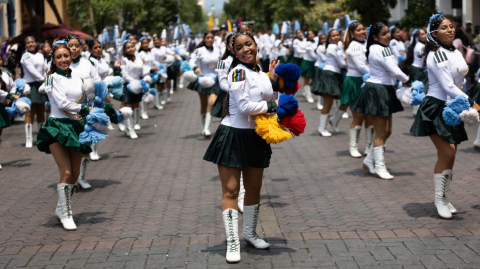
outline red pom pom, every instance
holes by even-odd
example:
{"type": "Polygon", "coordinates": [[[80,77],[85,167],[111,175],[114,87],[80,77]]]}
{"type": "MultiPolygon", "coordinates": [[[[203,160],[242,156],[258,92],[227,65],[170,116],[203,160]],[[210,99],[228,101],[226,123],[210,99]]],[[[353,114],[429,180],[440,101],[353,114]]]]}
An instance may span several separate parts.
{"type": "Polygon", "coordinates": [[[288,129],[293,135],[298,136],[302,133],[304,133],[304,132],[306,125],[306,120],[304,114],[301,110],[297,110],[297,112],[289,116],[283,117],[280,122],[280,124],[288,129]]]}
{"type": "Polygon", "coordinates": [[[301,85],[297,80],[296,85],[297,86],[293,89],[290,89],[286,90],[283,92],[282,93],[290,95],[295,95],[298,90],[299,88],[300,90],[301,85]]]}

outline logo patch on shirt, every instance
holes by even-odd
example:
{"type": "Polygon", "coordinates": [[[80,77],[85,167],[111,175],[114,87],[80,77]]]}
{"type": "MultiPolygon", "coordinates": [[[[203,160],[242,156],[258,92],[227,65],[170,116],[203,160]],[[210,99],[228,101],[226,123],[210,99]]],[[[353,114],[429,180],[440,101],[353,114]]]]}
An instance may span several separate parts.
{"type": "Polygon", "coordinates": [[[245,80],[245,70],[243,69],[238,69],[234,70],[234,71],[232,75],[232,81],[235,82],[240,82],[245,80]]]}
{"type": "Polygon", "coordinates": [[[436,63],[439,64],[443,62],[449,61],[448,60],[446,53],[443,51],[438,51],[434,53],[434,58],[436,63]]]}
{"type": "Polygon", "coordinates": [[[387,47],[383,49],[382,53],[383,57],[386,57],[393,56],[393,54],[390,49],[391,48],[387,47]]]}

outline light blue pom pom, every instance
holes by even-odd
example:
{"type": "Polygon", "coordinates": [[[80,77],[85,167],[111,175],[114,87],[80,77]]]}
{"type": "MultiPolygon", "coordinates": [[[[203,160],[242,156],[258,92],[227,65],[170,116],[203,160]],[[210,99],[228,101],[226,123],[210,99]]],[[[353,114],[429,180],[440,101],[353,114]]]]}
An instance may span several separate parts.
{"type": "Polygon", "coordinates": [[[457,113],[450,108],[449,107],[445,107],[442,113],[442,116],[445,121],[447,125],[454,126],[456,126],[460,124],[461,123],[461,119],[458,113],[457,113]]]}
{"type": "Polygon", "coordinates": [[[46,101],[45,104],[46,108],[50,110],[51,108],[50,102],[48,101],[46,101]]]}
{"type": "Polygon", "coordinates": [[[217,80],[217,74],[215,73],[207,73],[209,74],[205,74],[204,77],[210,77],[214,80],[217,80]]]}
{"type": "Polygon", "coordinates": [[[365,76],[364,74],[362,78],[364,83],[370,78],[370,73],[366,73],[365,76]]]}
{"type": "Polygon", "coordinates": [[[159,79],[160,73],[159,71],[155,71],[151,76],[152,78],[152,82],[157,82],[159,79]]]}
{"type": "Polygon", "coordinates": [[[116,112],[117,118],[118,123],[120,123],[124,121],[124,118],[120,111],[118,111],[116,112]]]}
{"type": "Polygon", "coordinates": [[[141,85],[142,89],[142,94],[143,94],[149,91],[150,85],[146,82],[144,80],[140,80],[141,85]]]}
{"type": "Polygon", "coordinates": [[[157,89],[155,88],[150,88],[149,91],[149,93],[155,96],[157,93],[157,89]]]}
{"type": "Polygon", "coordinates": [[[26,83],[24,79],[20,78],[19,78],[15,80],[16,87],[18,91],[22,92],[24,89],[26,83]]]}
{"type": "Polygon", "coordinates": [[[470,104],[467,98],[466,98],[462,96],[458,96],[454,99],[446,102],[446,106],[448,107],[458,114],[460,114],[462,111],[470,109],[470,104]]]}
{"type": "Polygon", "coordinates": [[[321,70],[323,70],[326,64],[326,62],[321,62],[319,66],[317,67],[321,70]]]}
{"type": "Polygon", "coordinates": [[[404,61],[406,58],[407,57],[402,56],[398,56],[397,58],[399,63],[404,61]]]}
{"type": "Polygon", "coordinates": [[[183,61],[181,64],[180,68],[181,72],[181,73],[185,73],[185,72],[193,70],[192,69],[192,68],[188,62],[187,61],[183,61]]]}
{"type": "Polygon", "coordinates": [[[108,95],[108,89],[106,83],[102,81],[97,81],[99,82],[95,82],[95,98],[96,106],[103,106],[103,103],[108,95]]]}

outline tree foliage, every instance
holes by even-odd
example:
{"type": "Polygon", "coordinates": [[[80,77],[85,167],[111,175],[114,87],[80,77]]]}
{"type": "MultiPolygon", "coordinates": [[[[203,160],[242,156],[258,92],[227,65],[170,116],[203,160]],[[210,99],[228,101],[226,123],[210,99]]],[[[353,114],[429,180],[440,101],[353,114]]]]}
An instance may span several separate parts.
{"type": "MultiPolygon", "coordinates": [[[[197,0],[97,0],[91,0],[95,20],[93,25],[99,33],[105,27],[121,23],[120,28],[135,33],[146,32],[159,34],[165,28],[177,22],[177,14],[179,14],[182,22],[189,24],[191,29],[195,31],[205,27],[205,18],[201,7],[197,4],[197,0]]],[[[78,24],[83,31],[90,33],[92,32],[92,24],[89,16],[88,1],[80,0],[67,0],[67,13],[71,21],[78,24]]]]}
{"type": "Polygon", "coordinates": [[[436,14],[437,12],[435,8],[435,1],[429,0],[409,0],[408,3],[406,14],[400,21],[401,26],[408,28],[425,28],[428,22],[428,18],[433,14],[436,14]]]}
{"type": "Polygon", "coordinates": [[[369,25],[375,22],[380,21],[387,21],[391,16],[388,8],[393,8],[397,5],[397,0],[374,0],[376,1],[368,0],[346,0],[343,5],[350,11],[357,11],[362,17],[362,21],[365,25],[369,25]]]}

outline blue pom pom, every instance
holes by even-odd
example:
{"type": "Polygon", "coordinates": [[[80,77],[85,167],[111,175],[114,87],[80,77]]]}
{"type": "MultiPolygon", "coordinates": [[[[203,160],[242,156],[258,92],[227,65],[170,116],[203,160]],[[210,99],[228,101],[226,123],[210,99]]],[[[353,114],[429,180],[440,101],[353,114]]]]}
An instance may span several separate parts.
{"type": "Polygon", "coordinates": [[[445,107],[442,113],[442,116],[445,121],[447,125],[454,126],[456,126],[460,124],[461,123],[461,119],[458,113],[457,113],[450,108],[449,107],[445,107]]]}
{"type": "Polygon", "coordinates": [[[370,77],[370,73],[366,73],[365,76],[364,74],[362,78],[364,83],[366,83],[366,82],[370,77]]]}
{"type": "Polygon", "coordinates": [[[15,80],[16,87],[18,91],[22,92],[24,89],[26,83],[24,79],[20,78],[19,78],[15,80]]]}
{"type": "Polygon", "coordinates": [[[12,117],[16,117],[19,114],[16,107],[15,102],[13,102],[11,107],[5,107],[6,112],[12,117]]]}
{"type": "Polygon", "coordinates": [[[97,81],[99,82],[95,82],[95,101],[99,103],[104,102],[106,98],[108,95],[108,89],[106,83],[102,81],[97,81]]]}
{"type": "Polygon", "coordinates": [[[143,94],[149,91],[150,87],[150,85],[146,82],[144,80],[140,80],[141,85],[142,89],[142,94],[143,94]]]}
{"type": "Polygon", "coordinates": [[[193,70],[192,69],[192,68],[188,62],[187,61],[183,61],[181,64],[180,68],[181,72],[181,73],[185,73],[185,72],[193,70]]]}
{"type": "MultiPolygon", "coordinates": [[[[161,73],[165,73],[161,71],[164,71],[166,72],[167,68],[166,65],[162,64],[161,63],[158,67],[161,73]]],[[[188,65],[189,67],[190,69],[190,65],[188,65]]],[[[187,64],[189,63],[187,62],[186,62],[187,64]]],[[[183,65],[183,62],[182,63],[183,65]]]]}
{"type": "Polygon", "coordinates": [[[155,88],[150,88],[149,91],[149,93],[155,96],[157,93],[157,89],[155,88]]]}
{"type": "Polygon", "coordinates": [[[99,123],[105,126],[108,126],[109,120],[109,119],[108,115],[106,115],[103,108],[100,108],[96,107],[92,109],[86,119],[89,124],[95,123],[99,123]]]}
{"type": "Polygon", "coordinates": [[[281,94],[279,98],[278,106],[277,111],[277,115],[281,118],[290,115],[294,114],[298,109],[298,106],[299,108],[298,102],[293,95],[291,95],[281,94]]]}
{"type": "Polygon", "coordinates": [[[399,63],[405,60],[407,58],[403,56],[398,56],[397,58],[399,63]]]}
{"type": "Polygon", "coordinates": [[[421,92],[418,93],[417,91],[412,91],[412,100],[411,105],[420,105],[425,97],[425,93],[421,92]]]}
{"type": "Polygon", "coordinates": [[[45,105],[47,109],[51,109],[51,106],[49,101],[47,101],[46,100],[45,105]]]}
{"type": "Polygon", "coordinates": [[[118,123],[120,123],[124,121],[124,118],[120,111],[117,111],[116,114],[118,123]]]}
{"type": "Polygon", "coordinates": [[[123,93],[123,86],[119,86],[121,87],[113,87],[109,88],[109,92],[117,99],[120,99],[122,97],[123,93]]]}
{"type": "Polygon", "coordinates": [[[205,77],[210,77],[214,80],[216,81],[217,79],[217,74],[215,73],[208,73],[203,76],[205,77]]]}
{"type": "Polygon", "coordinates": [[[412,90],[416,90],[418,92],[423,92],[424,88],[424,84],[420,81],[417,80],[415,81],[411,84],[412,88],[412,90]]]}
{"type": "Polygon", "coordinates": [[[108,86],[109,88],[113,87],[111,88],[116,88],[124,86],[123,85],[123,81],[122,77],[118,76],[114,76],[111,80],[108,86]]]}
{"type": "Polygon", "coordinates": [[[448,107],[458,114],[460,114],[462,111],[470,109],[470,104],[467,98],[466,98],[462,96],[458,96],[454,99],[446,102],[446,106],[448,107]]]}
{"type": "Polygon", "coordinates": [[[31,100],[27,97],[22,97],[16,100],[19,101],[27,103],[30,107],[32,105],[31,100]]]}
{"type": "Polygon", "coordinates": [[[323,70],[326,64],[326,62],[321,62],[319,66],[317,67],[321,70],[323,70]]]}
{"type": "Polygon", "coordinates": [[[160,73],[159,71],[155,71],[151,76],[152,78],[152,82],[157,82],[159,79],[160,73]]]}
{"type": "Polygon", "coordinates": [[[297,82],[299,79],[301,75],[301,70],[297,65],[289,63],[285,64],[284,65],[283,63],[278,65],[275,69],[275,73],[283,79],[284,83],[284,88],[288,90],[288,89],[292,89],[296,88],[297,84],[297,82]]]}

